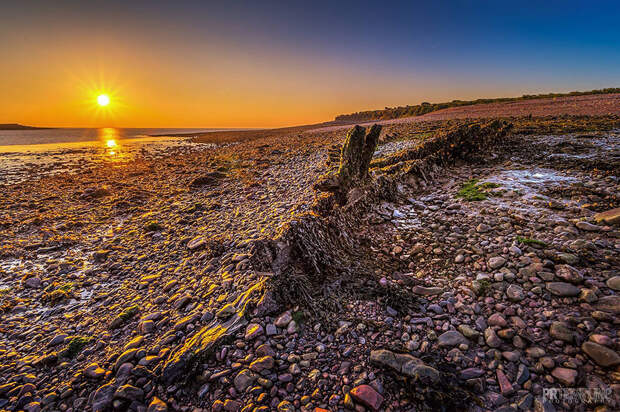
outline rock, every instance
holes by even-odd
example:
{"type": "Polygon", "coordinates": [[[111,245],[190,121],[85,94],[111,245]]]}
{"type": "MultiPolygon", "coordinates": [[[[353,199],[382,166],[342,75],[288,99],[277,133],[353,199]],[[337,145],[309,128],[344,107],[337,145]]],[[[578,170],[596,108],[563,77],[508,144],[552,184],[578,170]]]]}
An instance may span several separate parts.
{"type": "Polygon", "coordinates": [[[458,329],[466,338],[471,339],[475,339],[479,336],[479,332],[476,330],[467,325],[462,324],[458,326],[458,329]]]}
{"type": "Polygon", "coordinates": [[[228,303],[230,304],[227,304],[223,307],[216,313],[216,317],[219,319],[225,319],[236,313],[237,311],[236,307],[232,304],[228,303]]]}
{"type": "Polygon", "coordinates": [[[299,331],[299,327],[296,321],[294,320],[293,320],[288,324],[287,329],[287,333],[289,334],[293,334],[299,331]]]}
{"type": "Polygon", "coordinates": [[[610,296],[605,296],[599,299],[595,306],[598,310],[612,313],[616,314],[620,314],[620,295],[612,295],[610,296]]]}
{"type": "Polygon", "coordinates": [[[615,276],[611,278],[610,278],[606,281],[606,285],[611,289],[615,291],[620,291],[620,276],[615,276]]]}
{"type": "Polygon", "coordinates": [[[263,327],[259,324],[253,323],[251,323],[247,325],[245,335],[245,340],[247,341],[252,340],[256,338],[264,333],[263,327]]]}
{"type": "Polygon", "coordinates": [[[196,250],[200,249],[204,247],[206,243],[206,239],[203,237],[199,236],[192,239],[188,242],[187,247],[190,250],[196,250]]]}
{"type": "Polygon", "coordinates": [[[490,328],[487,328],[484,333],[485,339],[485,341],[489,347],[493,348],[497,348],[501,345],[501,341],[494,330],[490,328]]]}
{"type": "Polygon", "coordinates": [[[579,258],[577,255],[569,253],[564,253],[562,252],[557,255],[559,260],[569,265],[574,265],[578,263],[579,262],[579,258]]]}
{"type": "Polygon", "coordinates": [[[438,343],[440,347],[451,346],[456,346],[462,344],[469,344],[468,340],[460,332],[456,331],[447,331],[438,337],[438,343]]]}
{"type": "Polygon", "coordinates": [[[597,301],[598,297],[594,291],[590,289],[584,288],[580,291],[579,299],[584,302],[593,303],[597,301]]]}
{"type": "Polygon", "coordinates": [[[228,412],[238,412],[241,410],[242,406],[241,402],[230,399],[227,399],[224,403],[223,405],[223,409],[228,412]]]}
{"type": "Polygon", "coordinates": [[[295,412],[295,406],[291,403],[289,401],[283,400],[277,406],[277,411],[280,412],[295,412]]]}
{"type": "Polygon", "coordinates": [[[92,363],[85,368],[84,374],[87,378],[94,379],[98,379],[104,376],[106,371],[98,366],[96,363],[92,363]]]}
{"type": "Polygon", "coordinates": [[[146,320],[141,322],[140,321],[139,327],[140,331],[145,334],[151,333],[155,328],[155,322],[151,320],[146,320]]]}
{"type": "Polygon", "coordinates": [[[527,366],[526,365],[521,363],[519,366],[517,374],[516,381],[518,385],[523,385],[524,383],[530,379],[530,372],[527,366]]]}
{"type": "Polygon", "coordinates": [[[569,386],[574,386],[578,374],[576,370],[567,368],[560,367],[556,367],[551,373],[551,375],[564,385],[569,386]]]}
{"type": "Polygon", "coordinates": [[[580,284],[583,280],[583,276],[581,272],[573,267],[569,265],[556,265],[556,276],[561,279],[567,282],[575,284],[580,284]]]}
{"type": "Polygon", "coordinates": [[[24,285],[25,286],[29,288],[32,288],[37,289],[41,287],[42,282],[40,278],[36,276],[32,277],[31,277],[25,280],[24,285]]]}
{"type": "Polygon", "coordinates": [[[550,327],[550,336],[556,339],[571,343],[575,337],[575,333],[571,330],[564,324],[558,321],[553,321],[550,327]]]}
{"type": "Polygon", "coordinates": [[[267,336],[272,336],[277,335],[277,327],[273,324],[269,323],[271,324],[267,324],[265,328],[265,332],[267,336]]]}
{"type": "Polygon", "coordinates": [[[249,369],[255,372],[259,373],[263,371],[264,370],[268,370],[273,368],[275,364],[274,358],[271,356],[264,356],[254,361],[250,364],[249,369]]]}
{"type": "Polygon", "coordinates": [[[383,397],[374,389],[368,385],[359,385],[351,390],[350,393],[353,399],[357,402],[375,411],[379,410],[380,407],[383,402],[383,397]]]}
{"type": "Polygon", "coordinates": [[[135,355],[138,351],[138,349],[134,348],[127,350],[120,355],[117,359],[115,363],[114,370],[116,370],[124,363],[133,359],[135,355]]]}
{"type": "Polygon", "coordinates": [[[119,387],[116,391],[114,395],[115,398],[119,398],[124,399],[131,401],[140,401],[144,398],[144,394],[143,390],[134,386],[126,384],[119,387]]]}
{"type": "Polygon", "coordinates": [[[63,343],[68,336],[67,334],[61,333],[63,334],[58,334],[53,337],[47,345],[48,347],[52,347],[60,344],[63,343]]]}
{"type": "Polygon", "coordinates": [[[574,225],[578,228],[585,231],[592,231],[592,232],[601,230],[601,227],[584,221],[579,221],[574,225]]]}
{"type": "Polygon", "coordinates": [[[484,376],[485,372],[483,369],[477,368],[469,368],[462,370],[459,375],[461,379],[465,380],[477,378],[484,376]]]}
{"type": "Polygon", "coordinates": [[[534,346],[529,348],[526,351],[529,356],[535,359],[539,358],[545,355],[546,351],[542,348],[534,346]]]}
{"type": "Polygon", "coordinates": [[[167,404],[158,398],[154,396],[151,402],[148,407],[147,412],[167,412],[168,410],[167,404]]]}
{"type": "Polygon", "coordinates": [[[256,348],[256,355],[260,357],[269,356],[274,357],[276,356],[276,352],[267,344],[263,344],[256,348]]]}
{"type": "Polygon", "coordinates": [[[512,385],[502,370],[498,369],[497,369],[496,373],[497,377],[498,385],[499,383],[501,393],[502,395],[507,396],[513,393],[514,389],[512,385]]]}
{"type": "Polygon", "coordinates": [[[506,293],[506,294],[510,300],[514,302],[518,302],[524,299],[525,295],[523,290],[520,286],[513,284],[507,288],[506,293]]]}
{"type": "Polygon", "coordinates": [[[424,382],[438,382],[440,378],[439,372],[433,368],[425,364],[422,360],[407,354],[398,354],[387,350],[381,349],[372,351],[371,350],[370,360],[371,362],[382,366],[386,366],[397,371],[399,373],[412,377],[417,380],[421,380],[424,382]]]}
{"type": "Polygon", "coordinates": [[[106,410],[110,407],[112,402],[114,398],[114,394],[116,390],[116,387],[113,382],[111,382],[98,388],[95,392],[92,402],[93,411],[98,412],[102,412],[106,410]]]}
{"type": "Polygon", "coordinates": [[[486,233],[492,230],[492,229],[489,225],[482,223],[476,227],[476,232],[481,233],[486,233]]]}
{"type": "Polygon", "coordinates": [[[581,347],[582,350],[600,366],[605,367],[612,367],[620,364],[620,355],[616,352],[609,348],[593,342],[588,342],[583,343],[581,347]]]}
{"type": "Polygon", "coordinates": [[[598,334],[594,334],[589,337],[589,340],[600,345],[612,347],[614,346],[613,340],[606,335],[598,334]]]}
{"type": "Polygon", "coordinates": [[[247,388],[255,382],[256,376],[248,369],[244,369],[240,371],[234,379],[234,386],[240,393],[244,393],[247,388]]]}
{"type": "Polygon", "coordinates": [[[498,326],[502,328],[503,328],[507,326],[507,322],[502,314],[498,313],[493,313],[488,319],[488,325],[494,326],[498,326]]]}
{"type": "Polygon", "coordinates": [[[616,208],[614,209],[608,210],[604,212],[597,213],[594,217],[595,221],[607,223],[607,224],[620,225],[620,208],[616,208]]]}
{"type": "Polygon", "coordinates": [[[293,319],[292,320],[292,315],[290,311],[286,311],[276,319],[274,323],[277,327],[282,328],[286,328],[288,325],[293,319]]]}
{"type": "Polygon", "coordinates": [[[506,262],[506,259],[500,256],[495,256],[497,257],[491,257],[488,262],[488,264],[489,268],[494,270],[499,268],[503,266],[506,262]]]}
{"type": "Polygon", "coordinates": [[[580,289],[572,284],[563,282],[550,282],[546,284],[546,288],[553,294],[557,296],[566,297],[572,297],[580,295],[580,289]]]}
{"type": "Polygon", "coordinates": [[[412,288],[413,293],[424,296],[428,296],[435,295],[443,293],[443,289],[438,287],[426,287],[417,285],[412,288]]]}

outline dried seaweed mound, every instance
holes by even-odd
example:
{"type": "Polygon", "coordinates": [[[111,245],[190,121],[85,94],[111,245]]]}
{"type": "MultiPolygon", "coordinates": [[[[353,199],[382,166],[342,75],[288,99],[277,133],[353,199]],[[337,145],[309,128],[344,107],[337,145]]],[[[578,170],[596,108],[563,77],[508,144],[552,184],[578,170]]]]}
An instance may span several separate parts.
{"type": "Polygon", "coordinates": [[[398,183],[409,177],[427,179],[440,166],[459,159],[467,159],[497,143],[510,130],[511,124],[501,121],[494,121],[487,124],[473,123],[459,126],[425,142],[416,148],[398,153],[380,161],[378,167],[389,170],[388,175],[379,175],[373,181],[369,173],[373,153],[378,141],[380,126],[373,126],[367,134],[364,128],[357,126],[350,130],[342,150],[339,168],[323,176],[315,186],[316,190],[329,192],[318,196],[315,210],[322,210],[322,214],[310,213],[299,216],[287,225],[276,239],[256,242],[252,260],[255,270],[273,272],[274,276],[267,286],[274,299],[284,306],[301,305],[314,312],[323,315],[337,308],[337,294],[346,289],[347,285],[359,284],[372,275],[372,253],[358,236],[360,219],[374,205],[383,200],[393,201],[398,195],[398,183]],[[335,203],[341,206],[334,208],[335,203]]]}
{"type": "Polygon", "coordinates": [[[485,124],[476,122],[460,125],[441,133],[437,136],[425,141],[417,147],[401,151],[382,159],[377,159],[371,163],[371,167],[377,169],[383,173],[391,174],[399,172],[419,174],[423,175],[424,167],[429,167],[434,165],[443,166],[450,164],[458,160],[470,160],[495,145],[505,137],[512,127],[512,123],[500,120],[495,120],[485,124]]]}

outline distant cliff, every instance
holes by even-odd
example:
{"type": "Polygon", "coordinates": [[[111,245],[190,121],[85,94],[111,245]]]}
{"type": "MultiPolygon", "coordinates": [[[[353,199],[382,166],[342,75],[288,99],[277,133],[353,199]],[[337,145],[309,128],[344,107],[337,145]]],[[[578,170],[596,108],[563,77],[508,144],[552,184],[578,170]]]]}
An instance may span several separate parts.
{"type": "Polygon", "coordinates": [[[15,123],[9,123],[7,124],[0,124],[0,130],[28,130],[45,129],[49,129],[51,128],[43,127],[35,127],[22,125],[15,123]]]}

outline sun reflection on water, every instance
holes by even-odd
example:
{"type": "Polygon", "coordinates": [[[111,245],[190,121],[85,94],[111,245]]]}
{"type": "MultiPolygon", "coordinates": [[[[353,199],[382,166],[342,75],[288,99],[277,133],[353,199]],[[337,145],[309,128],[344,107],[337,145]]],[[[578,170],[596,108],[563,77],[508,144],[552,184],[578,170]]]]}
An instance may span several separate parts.
{"type": "Polygon", "coordinates": [[[119,137],[119,133],[118,129],[114,128],[102,128],[98,130],[98,138],[102,143],[104,151],[104,156],[107,160],[112,161],[121,161],[126,157],[125,153],[121,150],[121,146],[119,137]]]}

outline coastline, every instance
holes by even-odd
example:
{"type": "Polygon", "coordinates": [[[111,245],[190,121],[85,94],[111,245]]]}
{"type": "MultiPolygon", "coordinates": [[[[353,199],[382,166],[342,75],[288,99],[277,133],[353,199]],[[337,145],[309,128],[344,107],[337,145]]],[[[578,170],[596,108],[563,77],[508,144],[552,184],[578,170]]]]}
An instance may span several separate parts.
{"type": "MultiPolygon", "coordinates": [[[[7,393],[29,384],[15,379],[25,362],[36,377],[29,390],[48,405],[100,409],[112,405],[115,393],[130,390],[136,404],[155,395],[181,407],[221,410],[260,402],[272,409],[291,407],[308,410],[346,404],[340,395],[361,386],[386,404],[405,409],[415,403],[432,405],[433,393],[474,404],[467,394],[471,390],[494,406],[538,400],[543,387],[574,387],[578,375],[612,384],[604,368],[580,347],[595,335],[612,336],[618,294],[606,283],[618,263],[618,229],[594,219],[595,213],[618,205],[617,181],[619,117],[576,117],[551,115],[543,118],[513,117],[514,135],[473,157],[437,168],[425,178],[415,175],[397,180],[401,193],[395,198],[372,201],[342,235],[360,250],[329,250],[362,262],[366,270],[353,273],[326,289],[308,288],[317,306],[274,298],[277,266],[263,266],[267,258],[262,248],[306,218],[317,215],[312,205],[322,196],[311,187],[332,166],[329,159],[345,138],[342,128],[326,129],[316,125],[259,131],[222,132],[192,140],[216,146],[175,145],[121,162],[101,162],[88,169],[34,179],[3,187],[5,196],[0,199],[0,279],[1,298],[0,349],[6,361],[1,376],[8,385],[7,393]],[[431,385],[421,383],[415,399],[403,397],[407,381],[380,361],[379,349],[403,352],[422,361],[441,380],[431,385]],[[222,341],[196,340],[240,310],[239,303],[249,302],[242,325],[222,341]],[[469,203],[457,194],[471,179],[500,185],[484,187],[486,200],[469,203]],[[186,348],[199,354],[193,370],[182,370],[187,382],[178,386],[175,357],[186,348]],[[323,292],[340,305],[325,317],[317,316],[323,292]],[[593,324],[587,331],[575,327],[574,319],[585,317],[593,324]],[[82,391],[49,398],[48,393],[64,393],[74,386],[82,391]],[[534,239],[547,246],[521,240],[534,239]]],[[[466,121],[420,120],[385,124],[375,158],[384,162],[466,121]]],[[[6,397],[3,406],[19,402],[20,396],[6,397]]],[[[315,219],[338,223],[336,214],[315,219]]],[[[377,166],[372,172],[376,176],[391,176],[377,166]]],[[[290,276],[287,287],[304,284],[290,276]]]]}

